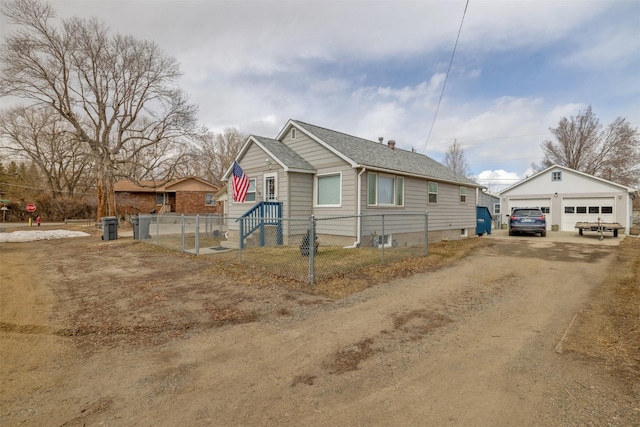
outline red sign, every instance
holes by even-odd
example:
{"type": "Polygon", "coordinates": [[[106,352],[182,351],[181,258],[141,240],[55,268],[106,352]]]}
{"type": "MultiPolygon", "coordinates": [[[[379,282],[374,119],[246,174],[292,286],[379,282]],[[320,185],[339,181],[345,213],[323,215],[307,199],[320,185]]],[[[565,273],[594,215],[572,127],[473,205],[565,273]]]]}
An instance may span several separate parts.
{"type": "Polygon", "coordinates": [[[36,205],[34,204],[27,204],[26,209],[29,212],[35,212],[36,210],[36,205]]]}

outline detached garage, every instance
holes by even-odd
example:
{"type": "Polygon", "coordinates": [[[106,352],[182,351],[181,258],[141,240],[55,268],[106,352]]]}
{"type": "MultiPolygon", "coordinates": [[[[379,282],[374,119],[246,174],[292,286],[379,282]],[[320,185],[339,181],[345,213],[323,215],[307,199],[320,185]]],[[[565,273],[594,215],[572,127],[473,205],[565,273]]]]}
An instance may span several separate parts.
{"type": "Polygon", "coordinates": [[[551,229],[552,225],[557,225],[560,231],[575,231],[575,222],[597,222],[598,218],[605,222],[616,222],[625,227],[625,233],[629,234],[632,218],[632,207],[633,199],[637,194],[637,190],[561,166],[554,165],[500,192],[500,202],[503,215],[508,215],[514,207],[540,207],[547,216],[547,229],[551,229]]]}

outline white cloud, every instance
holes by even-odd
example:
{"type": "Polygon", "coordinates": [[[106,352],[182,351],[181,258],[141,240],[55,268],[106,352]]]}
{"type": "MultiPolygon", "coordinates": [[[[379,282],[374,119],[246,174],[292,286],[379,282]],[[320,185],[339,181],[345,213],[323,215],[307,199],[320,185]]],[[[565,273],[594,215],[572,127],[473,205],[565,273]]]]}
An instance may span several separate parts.
{"type": "Polygon", "coordinates": [[[476,181],[480,184],[488,188],[488,192],[495,194],[508,187],[522,180],[522,178],[517,172],[508,172],[502,169],[496,170],[486,170],[479,173],[476,178],[476,181]]]}

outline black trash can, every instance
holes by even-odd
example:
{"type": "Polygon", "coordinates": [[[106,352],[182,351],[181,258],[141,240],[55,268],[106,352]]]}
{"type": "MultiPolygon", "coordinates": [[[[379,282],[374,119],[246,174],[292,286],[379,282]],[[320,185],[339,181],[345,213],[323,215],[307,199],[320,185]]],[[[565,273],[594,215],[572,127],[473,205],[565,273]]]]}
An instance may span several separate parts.
{"type": "Polygon", "coordinates": [[[116,240],[117,236],[118,218],[116,217],[103,217],[101,218],[103,233],[102,240],[107,241],[112,240],[116,240]]]}
{"type": "Polygon", "coordinates": [[[133,228],[133,236],[134,240],[139,240],[139,218],[136,214],[136,216],[133,216],[131,220],[133,228]]]}

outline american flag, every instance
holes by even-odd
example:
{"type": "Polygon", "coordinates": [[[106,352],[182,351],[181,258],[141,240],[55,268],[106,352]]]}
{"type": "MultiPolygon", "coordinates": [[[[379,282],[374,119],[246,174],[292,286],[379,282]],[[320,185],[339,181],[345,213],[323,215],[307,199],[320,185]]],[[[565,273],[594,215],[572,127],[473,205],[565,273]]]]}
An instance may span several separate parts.
{"type": "Polygon", "coordinates": [[[249,186],[249,181],[246,175],[238,163],[234,161],[233,170],[233,197],[236,202],[244,202],[246,198],[247,193],[249,186]]]}

